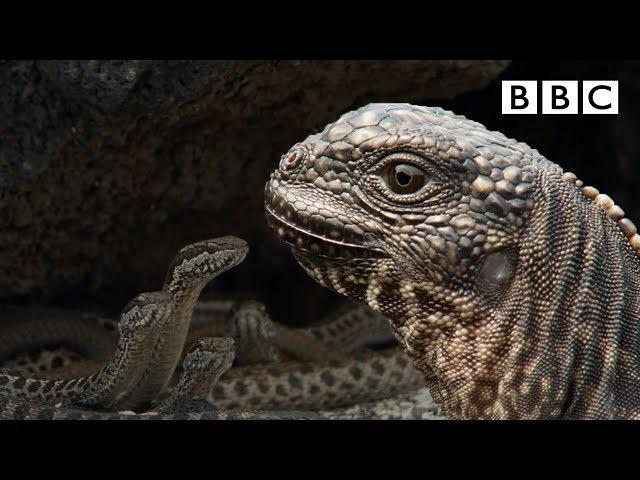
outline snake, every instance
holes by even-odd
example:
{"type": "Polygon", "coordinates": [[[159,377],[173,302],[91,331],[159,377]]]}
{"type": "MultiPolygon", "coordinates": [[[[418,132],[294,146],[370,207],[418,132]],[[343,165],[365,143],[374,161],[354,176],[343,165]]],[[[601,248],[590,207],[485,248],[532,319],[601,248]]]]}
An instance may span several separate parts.
{"type": "Polygon", "coordinates": [[[45,380],[4,374],[0,374],[0,393],[9,394],[19,398],[35,399],[52,403],[63,402],[85,407],[102,406],[108,409],[119,403],[120,398],[129,391],[134,391],[151,353],[153,344],[158,332],[154,323],[156,319],[163,323],[170,315],[173,308],[169,295],[164,292],[154,292],[139,295],[126,306],[121,316],[119,324],[120,337],[115,354],[100,370],[88,376],[69,379],[45,380]]]}
{"type": "Polygon", "coordinates": [[[92,312],[83,312],[75,310],[46,307],[5,305],[0,305],[0,366],[7,368],[16,374],[40,376],[73,364],[74,368],[79,363],[103,366],[106,358],[114,352],[118,341],[117,334],[118,323],[111,318],[92,312]]]}
{"type": "MultiPolygon", "coordinates": [[[[180,379],[173,389],[167,389],[182,356],[191,317],[202,288],[212,279],[241,262],[249,251],[246,242],[235,237],[222,237],[188,245],[179,252],[171,263],[161,291],[142,294],[124,309],[118,325],[120,338],[114,354],[104,367],[91,375],[50,381],[7,374],[0,375],[0,418],[30,418],[34,417],[61,418],[118,418],[117,411],[141,411],[145,418],[283,418],[315,418],[308,410],[334,408],[364,401],[372,401],[419,388],[422,383],[404,353],[397,347],[381,350],[362,348],[372,338],[384,339],[389,333],[383,319],[360,314],[341,314],[326,324],[305,329],[287,327],[271,321],[260,306],[251,303],[236,309],[231,323],[213,328],[211,333],[216,334],[219,330],[237,341],[234,351],[235,368],[227,368],[202,383],[210,385],[198,411],[177,413],[167,406],[194,396],[183,377],[192,374],[194,368],[185,368],[189,356],[185,357],[180,379]],[[130,318],[144,317],[150,328],[129,329],[130,318]],[[75,409],[87,407],[95,411],[74,413],[75,409]]],[[[219,357],[226,350],[215,342],[207,348],[199,344],[195,351],[219,357]]],[[[213,309],[204,302],[199,311],[200,316],[213,309]]]]}

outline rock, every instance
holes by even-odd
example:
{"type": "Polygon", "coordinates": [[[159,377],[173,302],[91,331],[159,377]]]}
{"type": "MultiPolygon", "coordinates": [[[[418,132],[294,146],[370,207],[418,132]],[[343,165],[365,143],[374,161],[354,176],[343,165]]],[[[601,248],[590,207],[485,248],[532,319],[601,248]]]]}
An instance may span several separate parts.
{"type": "Polygon", "coordinates": [[[504,61],[139,61],[0,61],[0,298],[66,304],[101,302],[116,310],[137,292],[159,287],[171,257],[186,243],[224,234],[235,234],[248,240],[253,250],[243,265],[225,275],[224,287],[229,290],[255,290],[268,299],[290,289],[289,301],[299,289],[312,284],[280,243],[272,239],[262,215],[262,191],[269,172],[291,145],[352,108],[374,101],[402,100],[415,103],[454,96],[461,92],[483,88],[508,65],[504,61]],[[263,292],[266,278],[274,291],[263,292]]]}
{"type": "Polygon", "coordinates": [[[384,400],[357,404],[347,407],[320,412],[326,417],[333,420],[366,420],[370,419],[383,420],[445,420],[440,408],[433,400],[427,388],[421,388],[415,391],[403,393],[384,400]]]}

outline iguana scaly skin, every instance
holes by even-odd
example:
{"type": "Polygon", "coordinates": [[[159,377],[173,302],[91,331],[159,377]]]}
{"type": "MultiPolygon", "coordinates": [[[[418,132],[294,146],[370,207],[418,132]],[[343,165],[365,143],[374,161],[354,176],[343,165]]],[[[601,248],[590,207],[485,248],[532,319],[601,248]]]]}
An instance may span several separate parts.
{"type": "Polygon", "coordinates": [[[472,121],[442,109],[399,104],[373,104],[343,115],[339,120],[290,149],[265,187],[265,208],[270,223],[308,273],[321,284],[364,303],[388,317],[394,333],[413,360],[444,414],[451,418],[506,419],[563,418],[606,419],[640,417],[640,265],[638,254],[640,239],[634,227],[610,198],[587,186],[530,147],[472,121]]]}

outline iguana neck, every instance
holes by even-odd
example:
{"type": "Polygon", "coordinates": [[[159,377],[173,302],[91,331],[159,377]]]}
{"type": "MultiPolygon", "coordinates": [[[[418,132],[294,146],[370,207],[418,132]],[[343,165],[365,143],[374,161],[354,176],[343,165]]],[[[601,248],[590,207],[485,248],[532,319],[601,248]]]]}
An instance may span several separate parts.
{"type": "Polygon", "coordinates": [[[426,326],[434,322],[434,312],[425,311],[424,305],[432,301],[432,292],[416,292],[419,306],[409,314],[392,320],[393,327],[446,415],[453,418],[629,418],[640,414],[639,313],[640,270],[636,253],[630,249],[626,240],[597,205],[580,195],[555,172],[541,170],[537,183],[536,204],[518,249],[516,273],[507,291],[493,304],[464,304],[464,311],[473,311],[473,319],[465,318],[462,310],[441,311],[439,321],[443,326],[435,336],[426,326]]]}

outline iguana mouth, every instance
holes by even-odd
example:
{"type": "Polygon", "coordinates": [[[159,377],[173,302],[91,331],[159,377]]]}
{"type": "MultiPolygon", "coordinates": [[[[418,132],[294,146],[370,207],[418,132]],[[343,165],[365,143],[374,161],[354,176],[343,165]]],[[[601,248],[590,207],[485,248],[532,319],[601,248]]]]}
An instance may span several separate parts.
{"type": "Polygon", "coordinates": [[[315,256],[327,257],[332,259],[371,258],[380,258],[389,256],[382,250],[374,247],[327,238],[308,229],[302,228],[276,214],[270,205],[265,204],[265,211],[267,220],[269,225],[276,233],[281,240],[289,245],[294,249],[315,256]]]}

